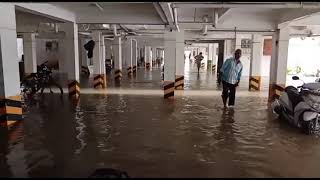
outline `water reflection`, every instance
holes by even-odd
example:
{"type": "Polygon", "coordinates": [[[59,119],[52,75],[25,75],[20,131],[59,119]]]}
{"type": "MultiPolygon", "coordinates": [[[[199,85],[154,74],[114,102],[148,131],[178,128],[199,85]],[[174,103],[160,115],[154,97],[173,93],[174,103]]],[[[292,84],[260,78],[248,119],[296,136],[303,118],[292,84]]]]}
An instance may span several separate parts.
{"type": "Polygon", "coordinates": [[[80,143],[80,147],[77,149],[75,151],[76,154],[80,154],[82,150],[87,144],[84,139],[85,134],[85,130],[86,126],[83,121],[84,119],[83,113],[84,114],[81,110],[79,103],[78,103],[75,109],[76,111],[75,115],[75,119],[77,124],[76,131],[77,129],[79,133],[78,134],[76,137],[79,141],[80,143]]]}

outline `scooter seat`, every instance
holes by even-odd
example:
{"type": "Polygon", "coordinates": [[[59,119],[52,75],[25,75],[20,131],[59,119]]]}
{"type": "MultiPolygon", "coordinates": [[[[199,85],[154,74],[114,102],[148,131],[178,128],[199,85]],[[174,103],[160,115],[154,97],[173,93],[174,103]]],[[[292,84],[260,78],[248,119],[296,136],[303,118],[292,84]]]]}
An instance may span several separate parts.
{"type": "Polygon", "coordinates": [[[286,87],[284,91],[287,93],[288,97],[291,102],[293,107],[291,108],[294,109],[299,102],[303,101],[303,99],[300,94],[298,90],[298,89],[293,86],[289,86],[287,87],[286,87]]]}

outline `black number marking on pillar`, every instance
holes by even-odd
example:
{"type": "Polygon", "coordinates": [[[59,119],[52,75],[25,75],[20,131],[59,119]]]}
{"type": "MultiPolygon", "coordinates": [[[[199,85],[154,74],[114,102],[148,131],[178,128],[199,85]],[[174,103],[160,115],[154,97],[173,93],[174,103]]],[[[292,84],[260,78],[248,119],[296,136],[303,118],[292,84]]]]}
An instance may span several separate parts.
{"type": "Polygon", "coordinates": [[[164,89],[164,98],[169,98],[174,96],[174,84],[176,83],[172,82],[165,82],[164,89]]]}
{"type": "Polygon", "coordinates": [[[0,100],[0,125],[3,126],[9,127],[13,125],[17,122],[19,122],[23,119],[22,114],[22,109],[21,96],[19,95],[15,96],[12,96],[7,98],[1,99],[0,100]]]}
{"type": "Polygon", "coordinates": [[[78,98],[80,95],[80,85],[78,81],[75,80],[71,82],[68,84],[69,93],[69,97],[78,98]]]}
{"type": "Polygon", "coordinates": [[[184,76],[177,76],[175,80],[175,89],[183,89],[184,87],[184,76]]]}
{"type": "Polygon", "coordinates": [[[96,75],[94,78],[94,88],[103,88],[104,86],[104,76],[99,74],[100,75],[96,75]]]}

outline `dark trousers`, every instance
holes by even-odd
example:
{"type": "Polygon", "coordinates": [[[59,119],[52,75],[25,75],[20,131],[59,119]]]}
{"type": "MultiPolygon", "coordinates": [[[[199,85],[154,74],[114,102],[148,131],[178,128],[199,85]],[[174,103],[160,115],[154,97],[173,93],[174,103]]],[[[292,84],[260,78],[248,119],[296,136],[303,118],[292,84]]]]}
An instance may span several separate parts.
{"type": "Polygon", "coordinates": [[[229,98],[228,104],[229,106],[233,106],[235,103],[235,97],[236,89],[236,85],[228,83],[229,82],[222,81],[223,85],[222,97],[225,101],[226,100],[229,98]]]}

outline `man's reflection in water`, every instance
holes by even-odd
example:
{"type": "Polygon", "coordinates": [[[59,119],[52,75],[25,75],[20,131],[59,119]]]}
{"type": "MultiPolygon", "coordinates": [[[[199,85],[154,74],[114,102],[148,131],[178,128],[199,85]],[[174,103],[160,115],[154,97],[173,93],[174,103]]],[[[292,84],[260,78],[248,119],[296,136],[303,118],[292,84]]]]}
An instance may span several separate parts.
{"type": "Polygon", "coordinates": [[[235,133],[234,124],[232,123],[236,122],[234,120],[234,110],[232,109],[223,109],[223,110],[219,127],[218,126],[219,134],[218,132],[219,139],[223,139],[222,143],[225,149],[226,147],[231,148],[232,148],[232,145],[236,142],[234,134],[235,133]]]}
{"type": "Polygon", "coordinates": [[[222,121],[232,123],[234,122],[234,110],[233,108],[227,109],[229,108],[224,108],[223,110],[222,117],[222,121]]]}

